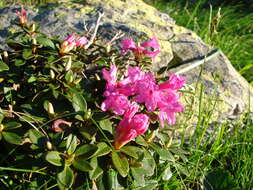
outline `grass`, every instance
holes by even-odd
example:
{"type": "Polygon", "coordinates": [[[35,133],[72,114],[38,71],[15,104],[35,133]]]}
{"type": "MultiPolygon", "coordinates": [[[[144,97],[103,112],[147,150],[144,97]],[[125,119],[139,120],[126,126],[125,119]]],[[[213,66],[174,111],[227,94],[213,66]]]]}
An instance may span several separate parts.
{"type": "Polygon", "coordinates": [[[229,5],[221,7],[209,7],[203,8],[202,5],[203,0],[201,0],[192,7],[187,2],[177,1],[173,0],[168,2],[167,3],[161,0],[151,2],[157,9],[163,12],[167,13],[173,18],[174,18],[177,24],[193,30],[195,32],[207,43],[211,45],[221,49],[227,56],[235,68],[253,85],[253,47],[253,12],[248,10],[243,9],[242,5],[229,5]]]}
{"type": "MultiPolygon", "coordinates": [[[[174,177],[165,185],[165,189],[201,189],[212,190],[237,189],[248,190],[253,189],[253,166],[252,168],[253,132],[252,113],[247,113],[240,119],[236,121],[227,121],[224,123],[218,123],[213,126],[215,129],[212,134],[205,134],[213,121],[208,121],[208,116],[205,109],[200,108],[199,111],[198,125],[197,126],[190,144],[181,146],[185,149],[189,151],[188,160],[184,165],[190,173],[187,175],[182,176],[177,172],[174,173],[174,177]],[[207,135],[210,138],[202,139],[207,135]]],[[[240,10],[241,6],[212,7],[206,8],[201,7],[203,1],[200,1],[192,7],[188,4],[177,1],[171,1],[166,3],[163,1],[153,1],[153,5],[159,10],[168,14],[175,19],[176,23],[191,29],[197,33],[206,43],[219,48],[226,54],[233,65],[252,85],[253,83],[253,77],[252,73],[253,69],[253,33],[253,13],[240,10]]],[[[198,100],[201,102],[202,98],[198,100]]]]}
{"type": "MultiPolygon", "coordinates": [[[[248,190],[253,189],[253,159],[253,117],[252,113],[245,113],[241,118],[236,121],[215,122],[210,120],[212,112],[212,107],[216,104],[215,99],[209,106],[207,110],[201,103],[204,95],[202,90],[195,92],[194,97],[200,102],[198,110],[192,110],[191,113],[198,112],[198,123],[195,131],[189,143],[185,143],[184,138],[181,139],[180,145],[187,153],[185,158],[183,157],[174,162],[169,165],[164,165],[157,169],[157,173],[153,178],[160,179],[162,173],[166,171],[170,167],[172,173],[167,180],[161,180],[158,189],[171,190],[189,189],[196,190],[204,189],[209,190],[248,190]],[[207,130],[212,127],[212,133],[208,135],[207,130]]],[[[253,70],[253,38],[252,34],[253,26],[252,22],[253,18],[253,13],[235,12],[240,7],[230,6],[220,8],[222,9],[210,7],[206,9],[202,9],[200,4],[195,5],[195,7],[191,7],[186,4],[182,5],[174,1],[167,3],[159,1],[155,1],[153,5],[160,10],[166,12],[176,20],[177,24],[184,26],[193,30],[206,42],[213,46],[220,48],[228,57],[237,69],[253,85],[253,75],[251,74],[253,70]]],[[[8,188],[8,180],[0,177],[0,183],[4,184],[8,188]]],[[[51,189],[46,187],[42,189],[51,189]]]]}

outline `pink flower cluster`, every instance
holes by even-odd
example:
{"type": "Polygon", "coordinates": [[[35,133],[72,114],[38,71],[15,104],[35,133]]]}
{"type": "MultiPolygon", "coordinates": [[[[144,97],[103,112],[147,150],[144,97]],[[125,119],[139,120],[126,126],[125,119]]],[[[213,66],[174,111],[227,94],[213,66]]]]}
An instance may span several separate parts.
{"type": "Polygon", "coordinates": [[[19,18],[20,23],[21,25],[25,25],[27,21],[27,16],[28,18],[27,13],[24,8],[21,8],[21,11],[16,11],[16,13],[19,18]]]}
{"type": "Polygon", "coordinates": [[[136,43],[132,40],[133,39],[127,38],[122,40],[121,45],[122,43],[122,53],[123,55],[127,53],[129,50],[133,52],[137,61],[140,61],[142,57],[143,54],[145,54],[149,56],[154,60],[158,53],[160,53],[160,46],[156,37],[154,35],[151,40],[148,41],[141,44],[140,46],[134,44],[136,43]],[[151,51],[146,48],[153,48],[154,50],[155,51],[151,51]]]}
{"type": "Polygon", "coordinates": [[[73,34],[72,34],[70,35],[69,35],[65,41],[61,44],[60,53],[63,54],[69,53],[73,48],[78,47],[84,47],[87,43],[88,41],[86,37],[85,36],[81,37],[77,37],[73,34]]]}
{"type": "Polygon", "coordinates": [[[111,110],[116,115],[125,115],[117,128],[115,136],[115,147],[119,148],[131,140],[133,140],[137,135],[142,134],[148,129],[148,116],[144,114],[134,114],[138,112],[139,107],[135,103],[143,104],[148,112],[159,112],[158,117],[161,125],[163,128],[165,122],[170,125],[175,124],[176,120],[175,113],[183,111],[184,107],[179,102],[180,95],[176,91],[182,88],[185,82],[184,77],[174,74],[170,75],[169,80],[160,84],[157,84],[153,73],[145,73],[141,71],[139,67],[133,67],[129,66],[127,70],[127,75],[122,81],[117,81],[117,66],[112,65],[109,71],[102,69],[103,78],[107,81],[105,93],[103,94],[106,98],[100,107],[104,111],[111,110]],[[134,123],[138,123],[138,125],[134,125],[134,123]]]}

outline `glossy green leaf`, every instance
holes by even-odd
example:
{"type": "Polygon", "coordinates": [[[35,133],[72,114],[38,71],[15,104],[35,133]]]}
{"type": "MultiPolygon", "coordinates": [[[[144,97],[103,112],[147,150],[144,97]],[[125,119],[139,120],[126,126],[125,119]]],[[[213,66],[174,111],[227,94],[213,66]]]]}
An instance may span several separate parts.
{"type": "Polygon", "coordinates": [[[13,121],[9,122],[4,124],[4,129],[6,130],[18,128],[22,126],[20,123],[13,121]]]}
{"type": "Polygon", "coordinates": [[[70,134],[67,139],[66,145],[67,151],[68,154],[72,154],[76,149],[77,145],[77,139],[78,141],[77,137],[71,134],[70,134]]]}
{"type": "Polygon", "coordinates": [[[60,188],[61,189],[67,189],[71,187],[74,181],[74,174],[70,167],[69,166],[65,166],[63,171],[59,173],[58,172],[57,179],[58,185],[60,188]]]}
{"type": "Polygon", "coordinates": [[[32,50],[30,49],[24,49],[22,55],[22,56],[25,60],[29,59],[32,55],[32,50]]]}
{"type": "Polygon", "coordinates": [[[15,62],[15,66],[21,66],[25,64],[26,63],[25,60],[20,59],[16,59],[15,62]]]}
{"type": "Polygon", "coordinates": [[[138,159],[139,156],[138,156],[137,152],[140,151],[141,151],[141,149],[135,146],[124,146],[119,150],[122,152],[134,158],[138,159]]]}
{"type": "Polygon", "coordinates": [[[4,118],[4,115],[1,110],[0,108],[0,122],[1,124],[4,118]]]}
{"type": "Polygon", "coordinates": [[[62,164],[62,158],[60,157],[60,153],[56,151],[51,151],[49,152],[48,152],[45,158],[48,162],[56,166],[61,166],[62,164]]]}
{"type": "Polygon", "coordinates": [[[135,140],[136,143],[141,145],[147,147],[148,145],[144,138],[143,137],[139,135],[138,137],[137,135],[137,138],[135,140]]]}
{"type": "Polygon", "coordinates": [[[32,144],[38,147],[43,147],[45,145],[45,141],[46,139],[44,135],[39,131],[34,129],[30,129],[28,132],[29,139],[31,140],[32,144]]]}
{"type": "Polygon", "coordinates": [[[67,73],[65,75],[65,79],[68,83],[72,83],[73,81],[74,76],[72,70],[71,70],[67,71],[67,73]]]}
{"type": "Polygon", "coordinates": [[[3,132],[2,134],[4,139],[6,139],[4,140],[11,144],[21,145],[22,141],[22,138],[15,133],[9,132],[3,132]]]}
{"type": "Polygon", "coordinates": [[[112,151],[111,147],[106,144],[107,143],[102,142],[97,144],[98,149],[97,150],[93,156],[94,157],[98,157],[103,156],[111,152],[112,151]]]}
{"type": "Polygon", "coordinates": [[[92,180],[96,179],[101,175],[103,174],[103,170],[98,166],[97,158],[95,157],[91,159],[90,164],[92,166],[93,170],[89,171],[89,178],[92,180]]]}
{"type": "Polygon", "coordinates": [[[55,47],[54,43],[52,42],[53,41],[47,38],[42,37],[38,37],[37,40],[38,44],[40,44],[44,46],[45,47],[50,47],[54,49],[55,47]]]}
{"type": "Polygon", "coordinates": [[[122,177],[126,177],[128,173],[129,169],[129,165],[128,161],[126,157],[121,157],[117,154],[119,153],[113,152],[112,153],[112,161],[115,167],[122,177]]]}
{"type": "Polygon", "coordinates": [[[80,146],[76,149],[75,154],[76,156],[80,156],[80,155],[84,156],[88,158],[94,154],[98,149],[99,148],[95,145],[91,144],[87,144],[80,146]]]}
{"type": "Polygon", "coordinates": [[[85,172],[93,170],[93,168],[89,162],[84,159],[80,158],[76,158],[73,163],[73,166],[78,169],[85,172]]]}
{"type": "Polygon", "coordinates": [[[154,173],[155,168],[156,164],[154,159],[152,155],[148,152],[150,151],[144,150],[143,153],[144,151],[144,156],[142,161],[140,162],[144,165],[141,168],[143,169],[143,173],[145,173],[145,175],[150,176],[152,176],[154,173]]]}
{"type": "Polygon", "coordinates": [[[76,112],[83,111],[81,112],[86,112],[87,110],[87,104],[85,99],[81,94],[77,93],[75,93],[74,95],[73,93],[72,103],[73,107],[76,112]]]}
{"type": "Polygon", "coordinates": [[[118,174],[114,169],[110,168],[107,172],[107,179],[106,183],[107,181],[106,185],[107,183],[107,188],[112,190],[116,190],[121,189],[119,185],[118,179],[117,176],[118,174]]]}
{"type": "Polygon", "coordinates": [[[137,183],[138,185],[142,187],[142,186],[146,185],[145,184],[144,176],[145,174],[141,168],[131,168],[131,172],[134,179],[137,183]]]}
{"type": "Polygon", "coordinates": [[[7,64],[0,60],[0,72],[4,71],[8,71],[9,70],[9,66],[7,64]]]}
{"type": "Polygon", "coordinates": [[[154,143],[149,143],[150,147],[154,149],[158,154],[159,155],[161,160],[168,161],[175,161],[174,157],[169,150],[167,150],[161,147],[154,143]]]}
{"type": "Polygon", "coordinates": [[[35,82],[37,80],[35,76],[31,76],[30,78],[29,76],[28,83],[30,83],[35,82]]]}
{"type": "Polygon", "coordinates": [[[102,129],[111,133],[112,134],[113,134],[112,125],[111,121],[108,119],[103,120],[99,121],[99,124],[102,129]]]}

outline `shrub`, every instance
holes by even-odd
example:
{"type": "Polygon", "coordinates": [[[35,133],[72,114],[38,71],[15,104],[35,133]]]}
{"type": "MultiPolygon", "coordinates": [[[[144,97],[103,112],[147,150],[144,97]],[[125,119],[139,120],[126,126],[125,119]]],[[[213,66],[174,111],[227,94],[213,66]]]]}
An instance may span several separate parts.
{"type": "Polygon", "coordinates": [[[183,151],[178,148],[171,148],[171,139],[163,128],[176,123],[175,113],[180,112],[185,108],[179,102],[180,96],[177,91],[186,83],[183,77],[173,74],[168,77],[157,79],[157,74],[150,72],[149,66],[160,51],[160,47],[155,36],[150,40],[137,46],[132,39],[123,39],[121,52],[111,47],[118,35],[102,46],[95,37],[101,16],[99,13],[98,23],[92,36],[85,36],[79,37],[74,34],[69,35],[64,41],[54,38],[49,38],[44,34],[39,32],[39,27],[33,23],[27,22],[27,12],[22,8],[18,13],[20,30],[8,38],[7,43],[12,51],[1,51],[0,70],[0,87],[1,99],[0,122],[1,154],[5,157],[0,160],[3,172],[1,181],[7,189],[21,188],[26,189],[53,188],[57,186],[61,189],[76,188],[90,188],[107,189],[134,188],[138,186],[155,187],[159,180],[168,180],[171,176],[170,164],[177,159],[185,159],[183,151]],[[161,173],[160,178],[150,180],[156,169],[161,173]]]}

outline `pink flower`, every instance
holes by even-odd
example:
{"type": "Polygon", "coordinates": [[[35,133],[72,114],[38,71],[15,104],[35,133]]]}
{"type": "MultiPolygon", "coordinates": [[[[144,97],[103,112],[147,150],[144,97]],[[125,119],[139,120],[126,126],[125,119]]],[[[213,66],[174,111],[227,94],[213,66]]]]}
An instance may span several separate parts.
{"type": "Polygon", "coordinates": [[[152,51],[148,50],[144,50],[143,53],[149,55],[153,60],[160,52],[160,46],[156,37],[154,35],[151,40],[143,43],[140,45],[145,48],[145,47],[149,47],[155,49],[157,50],[152,51]]]}
{"type": "Polygon", "coordinates": [[[114,142],[115,149],[119,149],[126,144],[137,137],[139,135],[143,134],[147,131],[149,124],[149,118],[147,115],[143,114],[135,114],[138,110],[139,107],[136,105],[132,105],[126,112],[123,119],[120,122],[116,130],[116,132],[114,137],[115,143],[114,142]]]}
{"type": "Polygon", "coordinates": [[[61,44],[60,53],[63,54],[69,53],[70,51],[76,47],[84,47],[87,43],[88,42],[87,38],[83,36],[83,37],[78,38],[78,37],[75,36],[77,35],[72,34],[68,36],[65,41],[61,44]]]}
{"type": "Polygon", "coordinates": [[[125,39],[124,38],[121,42],[122,46],[122,53],[123,55],[127,53],[128,50],[132,50],[132,51],[136,49],[136,46],[133,40],[128,38],[125,39]]]}
{"type": "Polygon", "coordinates": [[[70,127],[72,123],[70,122],[68,122],[62,119],[57,119],[59,120],[55,120],[53,123],[52,128],[55,132],[61,132],[65,129],[67,128],[65,127],[70,127]]]}
{"type": "Polygon", "coordinates": [[[159,85],[159,89],[165,89],[170,88],[168,89],[178,90],[182,88],[185,83],[185,77],[179,75],[173,74],[171,74],[169,80],[159,85]]]}
{"type": "Polygon", "coordinates": [[[27,21],[27,13],[24,8],[21,8],[21,11],[16,11],[17,16],[19,17],[20,23],[21,25],[25,25],[27,21]]]}
{"type": "Polygon", "coordinates": [[[133,99],[137,102],[140,103],[144,103],[146,107],[149,112],[155,111],[155,110],[157,107],[157,103],[160,97],[160,95],[158,87],[155,83],[154,75],[152,73],[149,73],[145,74],[144,78],[136,83],[137,92],[137,96],[133,99]]]}
{"type": "Polygon", "coordinates": [[[112,110],[114,114],[119,115],[123,115],[130,105],[130,103],[126,96],[119,94],[115,93],[111,93],[108,97],[106,97],[105,101],[102,102],[101,107],[101,108],[103,111],[112,110]]]}
{"type": "Polygon", "coordinates": [[[160,46],[156,37],[154,35],[151,40],[143,43],[139,46],[135,45],[134,41],[132,39],[126,38],[128,39],[123,39],[121,43],[122,45],[122,53],[123,55],[127,53],[128,50],[133,51],[134,55],[135,55],[135,59],[139,61],[142,59],[142,55],[145,54],[149,56],[154,60],[158,53],[160,53],[160,46]],[[144,48],[151,48],[154,50],[149,50],[144,48]]]}
{"type": "Polygon", "coordinates": [[[76,41],[76,46],[78,47],[82,47],[86,45],[88,41],[86,37],[84,36],[80,38],[76,41]]]}
{"type": "Polygon", "coordinates": [[[102,69],[103,78],[109,83],[114,84],[116,83],[117,77],[117,67],[115,65],[111,65],[110,69],[108,72],[106,69],[102,69]]]}
{"type": "Polygon", "coordinates": [[[176,123],[176,119],[175,114],[177,112],[182,112],[184,110],[184,106],[183,106],[177,101],[169,103],[165,106],[160,107],[160,111],[158,116],[160,121],[161,127],[164,127],[164,122],[166,121],[168,125],[174,125],[176,123]]]}

